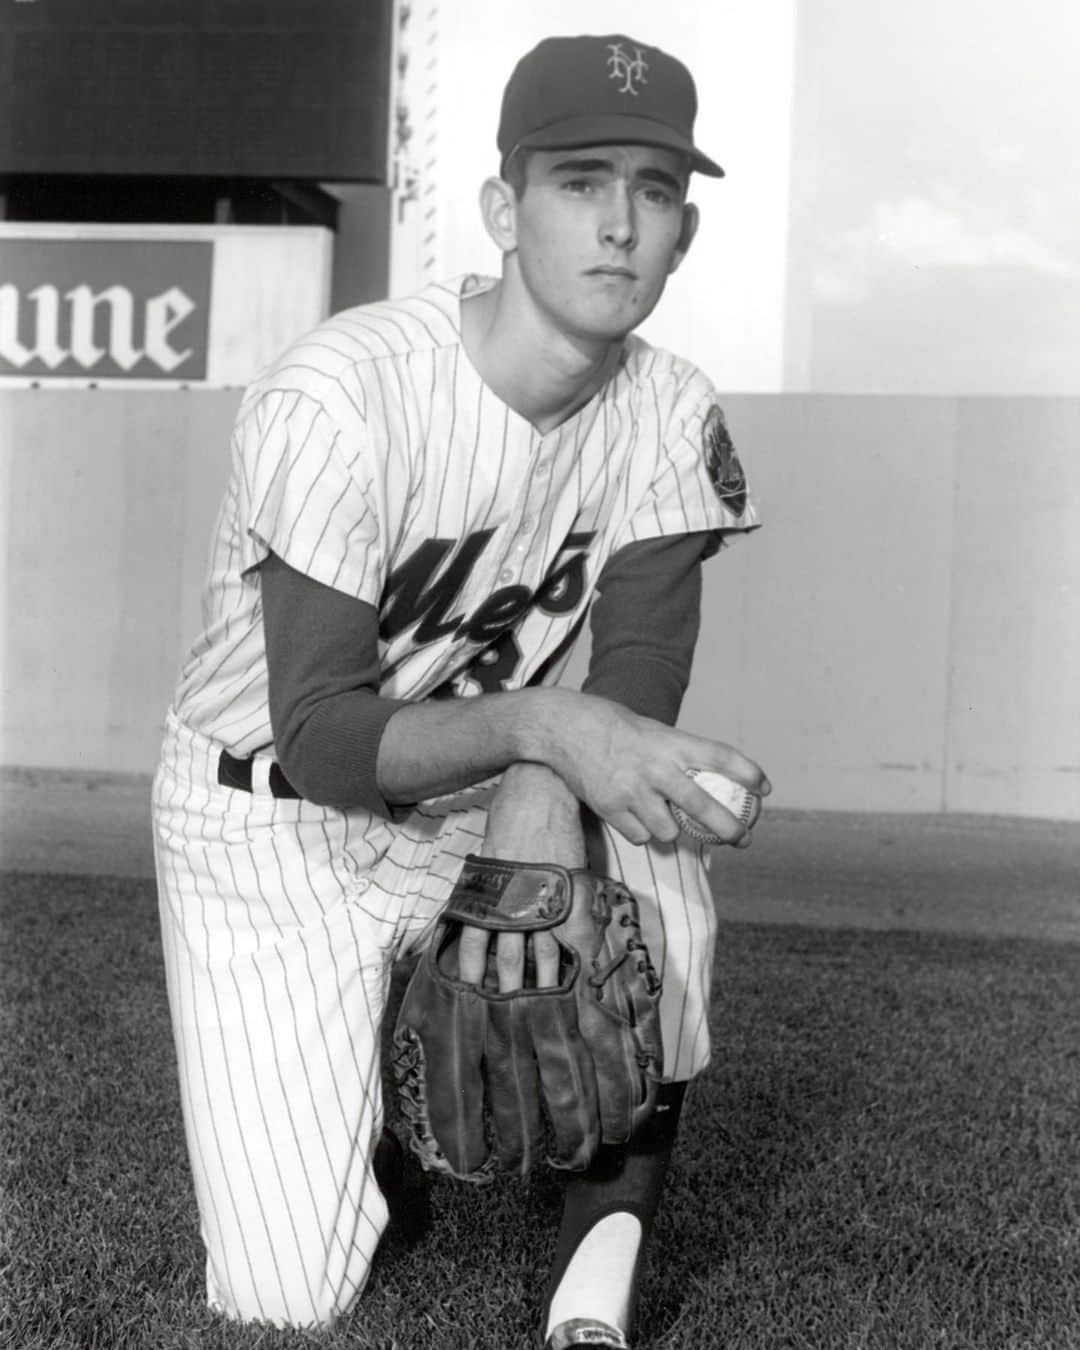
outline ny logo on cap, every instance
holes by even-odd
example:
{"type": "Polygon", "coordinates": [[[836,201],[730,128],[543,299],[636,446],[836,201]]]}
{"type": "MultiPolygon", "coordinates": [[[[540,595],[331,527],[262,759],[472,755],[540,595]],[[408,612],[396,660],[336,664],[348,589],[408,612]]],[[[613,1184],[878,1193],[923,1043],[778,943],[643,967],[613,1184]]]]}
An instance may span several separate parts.
{"type": "Polygon", "coordinates": [[[637,95],[638,91],[634,86],[636,82],[642,84],[647,83],[646,74],[648,67],[640,48],[634,47],[635,55],[633,61],[620,43],[606,44],[611,54],[607,63],[610,69],[609,79],[620,79],[624,81],[618,92],[637,95]]]}

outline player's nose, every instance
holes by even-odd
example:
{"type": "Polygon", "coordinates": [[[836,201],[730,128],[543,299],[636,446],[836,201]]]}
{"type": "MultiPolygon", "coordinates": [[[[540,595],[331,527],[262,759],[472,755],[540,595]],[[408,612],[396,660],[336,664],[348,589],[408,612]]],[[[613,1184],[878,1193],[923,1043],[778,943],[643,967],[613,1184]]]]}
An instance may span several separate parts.
{"type": "Polygon", "coordinates": [[[633,196],[627,183],[619,179],[614,183],[610,192],[606,194],[601,222],[601,236],[604,242],[613,244],[620,248],[632,247],[636,240],[636,218],[633,196]]]}

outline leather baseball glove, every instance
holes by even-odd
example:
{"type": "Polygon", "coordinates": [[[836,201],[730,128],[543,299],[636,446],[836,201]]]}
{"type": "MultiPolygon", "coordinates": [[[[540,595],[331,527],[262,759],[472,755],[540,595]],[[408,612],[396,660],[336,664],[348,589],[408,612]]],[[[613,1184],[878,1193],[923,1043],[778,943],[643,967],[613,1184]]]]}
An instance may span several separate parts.
{"type": "Polygon", "coordinates": [[[582,870],[469,856],[439,924],[406,989],[393,1037],[393,1066],[401,1106],[410,1128],[410,1146],[425,1168],[476,1182],[489,1181],[498,1168],[527,1172],[542,1155],[554,1168],[585,1169],[600,1143],[624,1143],[652,1113],[662,1072],[659,1008],[660,984],[641,936],[637,903],[626,886],[582,870]],[[481,985],[458,979],[458,942],[463,925],[524,934],[549,929],[559,944],[559,982],[551,987],[530,986],[528,961],[524,988],[498,993],[492,940],[487,972],[481,985]]]}

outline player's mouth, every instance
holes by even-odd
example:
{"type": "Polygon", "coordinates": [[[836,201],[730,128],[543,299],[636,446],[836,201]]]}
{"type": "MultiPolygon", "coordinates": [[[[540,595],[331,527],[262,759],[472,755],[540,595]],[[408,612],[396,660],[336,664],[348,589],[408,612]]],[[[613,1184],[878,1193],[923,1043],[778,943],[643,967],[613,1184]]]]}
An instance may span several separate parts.
{"type": "Polygon", "coordinates": [[[617,265],[602,265],[587,270],[586,275],[633,280],[637,280],[637,274],[630,268],[617,265]]]}

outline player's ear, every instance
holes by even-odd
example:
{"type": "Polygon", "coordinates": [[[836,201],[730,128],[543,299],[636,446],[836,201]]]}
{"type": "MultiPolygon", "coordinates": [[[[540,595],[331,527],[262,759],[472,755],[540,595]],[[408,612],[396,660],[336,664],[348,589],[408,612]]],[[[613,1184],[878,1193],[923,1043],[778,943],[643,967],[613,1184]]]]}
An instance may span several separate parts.
{"type": "Polygon", "coordinates": [[[678,268],[689,249],[696,234],[700,220],[700,213],[698,207],[692,203],[686,203],[683,207],[682,226],[678,242],[669,269],[669,273],[673,273],[678,268]]]}
{"type": "Polygon", "coordinates": [[[483,183],[480,193],[480,204],[483,223],[490,237],[501,252],[506,253],[516,249],[516,195],[511,185],[497,177],[490,177],[483,183]]]}

